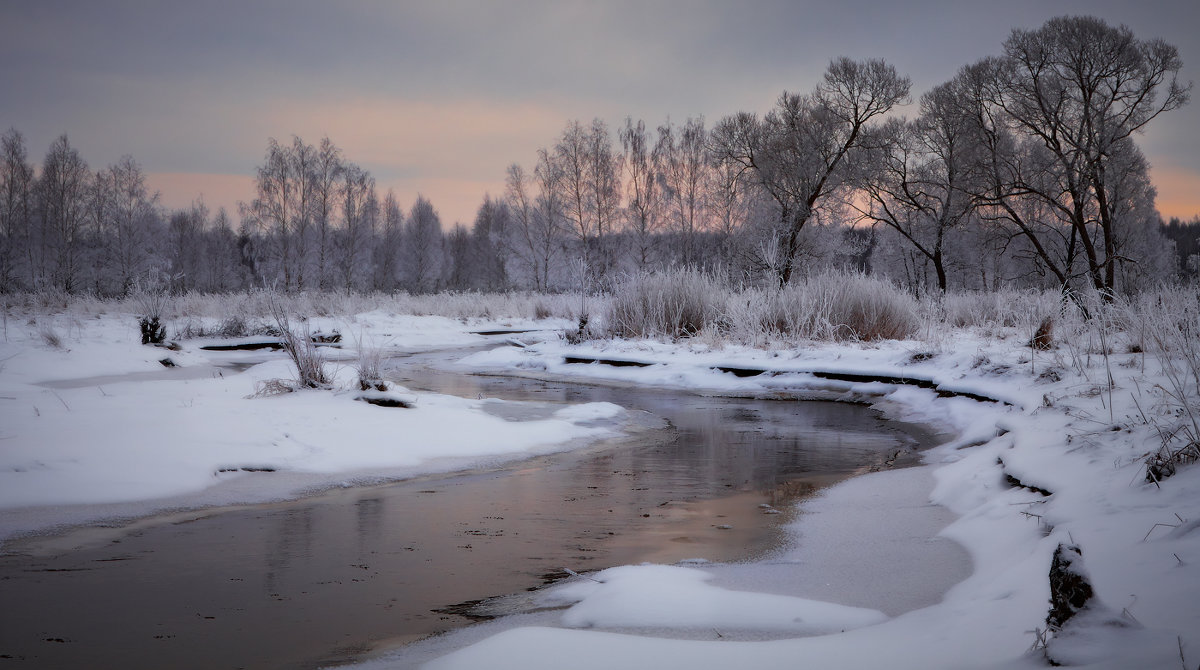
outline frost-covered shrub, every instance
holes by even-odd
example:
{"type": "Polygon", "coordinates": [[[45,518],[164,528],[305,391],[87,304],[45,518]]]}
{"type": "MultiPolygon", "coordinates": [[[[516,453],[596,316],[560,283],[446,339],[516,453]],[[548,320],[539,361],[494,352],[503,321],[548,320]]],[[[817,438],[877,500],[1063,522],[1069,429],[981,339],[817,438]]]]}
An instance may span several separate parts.
{"type": "Polygon", "coordinates": [[[1063,302],[1061,293],[1055,291],[1002,289],[994,292],[971,292],[951,293],[942,298],[945,323],[954,327],[1011,328],[1024,326],[1034,314],[1039,320],[1060,311],[1063,302]]]}
{"type": "Polygon", "coordinates": [[[387,390],[387,385],[382,376],[382,370],[384,357],[382,347],[365,345],[360,337],[356,343],[358,354],[357,362],[355,366],[358,374],[358,383],[360,390],[365,391],[374,389],[381,391],[387,390]]]}
{"type": "Polygon", "coordinates": [[[621,337],[643,337],[650,336],[689,337],[714,324],[723,311],[727,292],[710,276],[696,271],[685,270],[654,274],[638,274],[617,285],[607,313],[608,332],[621,337]]]}
{"type": "Polygon", "coordinates": [[[158,317],[143,316],[139,320],[139,326],[142,344],[160,344],[164,342],[166,337],[166,328],[160,321],[158,317]]]}
{"type": "Polygon", "coordinates": [[[131,298],[136,306],[139,317],[139,326],[142,344],[162,344],[166,337],[166,329],[163,321],[169,307],[170,299],[166,291],[153,288],[149,289],[138,286],[131,294],[131,298]]]}
{"type": "Polygon", "coordinates": [[[608,312],[608,332],[623,337],[659,336],[688,337],[704,331],[717,332],[736,340],[757,345],[764,339],[872,340],[910,338],[920,327],[918,304],[910,295],[886,281],[859,274],[832,273],[816,275],[781,289],[749,289],[739,292],[731,291],[709,275],[692,271],[678,271],[670,273],[638,275],[619,285],[608,312]]]}
{"type": "Polygon", "coordinates": [[[1158,384],[1159,402],[1147,418],[1156,428],[1162,443],[1159,449],[1146,458],[1147,480],[1155,482],[1174,473],[1176,466],[1193,463],[1200,458],[1200,295],[1186,289],[1177,289],[1142,295],[1138,302],[1128,305],[1125,310],[1126,330],[1136,331],[1137,342],[1158,358],[1165,382],[1158,384]]]}
{"type": "Polygon", "coordinates": [[[287,313],[280,305],[273,305],[272,314],[286,351],[296,368],[298,385],[302,388],[328,388],[332,383],[324,371],[324,359],[305,325],[299,332],[291,326],[287,313]]]}
{"type": "Polygon", "coordinates": [[[44,343],[52,348],[59,349],[63,347],[62,338],[52,324],[43,323],[39,324],[38,333],[44,343]]]}
{"type": "Polygon", "coordinates": [[[859,340],[904,339],[912,336],[920,327],[918,304],[912,296],[884,280],[856,273],[827,273],[813,276],[798,284],[788,286],[767,298],[758,325],[770,334],[824,340],[859,340]]]}

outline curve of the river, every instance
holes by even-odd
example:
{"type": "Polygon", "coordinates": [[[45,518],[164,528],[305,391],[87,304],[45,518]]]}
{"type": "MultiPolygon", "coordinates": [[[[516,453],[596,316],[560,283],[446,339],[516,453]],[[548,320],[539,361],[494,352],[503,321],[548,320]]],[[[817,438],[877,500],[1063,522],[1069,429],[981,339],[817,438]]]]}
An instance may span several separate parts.
{"type": "Polygon", "coordinates": [[[758,558],[780,543],[779,525],[791,503],[817,489],[875,466],[911,464],[928,437],[919,427],[884,420],[870,408],[841,403],[712,398],[677,392],[456,374],[433,370],[416,360],[397,362],[392,375],[412,388],[460,395],[556,403],[607,401],[663,417],[670,427],[646,432],[633,445],[544,456],[497,469],[409,480],[381,486],[332,491],[300,501],[217,510],[125,529],[101,545],[60,552],[22,552],[19,541],[0,562],[0,659],[17,667],[119,667],[123,668],[312,667],[350,661],[371,651],[467,624],[478,617],[473,601],[538,587],[567,573],[643,561],[672,562],[688,558],[735,561],[758,558]]]}

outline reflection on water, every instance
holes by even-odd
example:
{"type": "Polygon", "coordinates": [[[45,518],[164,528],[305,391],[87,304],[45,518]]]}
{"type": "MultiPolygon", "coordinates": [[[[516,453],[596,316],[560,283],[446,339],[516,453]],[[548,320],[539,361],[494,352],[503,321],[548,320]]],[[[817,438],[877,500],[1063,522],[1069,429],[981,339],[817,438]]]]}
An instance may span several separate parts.
{"type": "Polygon", "coordinates": [[[477,472],[333,492],[297,502],[230,510],[140,529],[114,539],[110,545],[53,556],[0,556],[0,655],[25,660],[28,667],[309,667],[348,660],[382,643],[414,638],[467,623],[469,611],[456,604],[536,587],[563,574],[562,568],[583,571],[642,560],[675,561],[696,556],[721,561],[750,558],[771,548],[779,515],[762,514],[759,503],[780,505],[865,466],[914,447],[918,438],[863,407],[844,404],[707,398],[678,393],[436,373],[401,364],[393,375],[413,388],[484,397],[562,402],[610,401],[665,417],[673,428],[653,433],[632,447],[542,457],[496,472],[477,472]]]}

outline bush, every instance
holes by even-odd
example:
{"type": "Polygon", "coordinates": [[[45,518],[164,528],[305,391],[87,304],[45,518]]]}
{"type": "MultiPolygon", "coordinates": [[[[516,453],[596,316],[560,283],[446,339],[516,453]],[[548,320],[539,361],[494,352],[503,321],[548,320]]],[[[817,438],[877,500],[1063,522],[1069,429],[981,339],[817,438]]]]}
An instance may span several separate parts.
{"type": "Polygon", "coordinates": [[[739,292],[731,292],[709,275],[693,271],[676,271],[667,273],[637,275],[618,286],[608,312],[608,333],[621,337],[692,337],[704,331],[724,333],[743,341],[757,343],[765,336],[770,338],[867,341],[910,338],[920,327],[918,303],[910,295],[885,281],[860,274],[821,274],[781,289],[750,289],[739,292]]]}
{"type": "Polygon", "coordinates": [[[157,316],[144,316],[139,319],[139,326],[141,334],[141,344],[160,344],[164,342],[166,337],[166,330],[165,326],[161,324],[157,316]]]}
{"type": "Polygon", "coordinates": [[[757,325],[767,333],[785,337],[840,341],[849,340],[867,341],[909,338],[920,328],[918,304],[913,297],[888,282],[861,274],[846,274],[826,273],[809,278],[801,283],[786,287],[768,296],[757,325]]]}
{"type": "Polygon", "coordinates": [[[164,342],[166,337],[166,329],[162,321],[169,306],[169,297],[166,291],[157,289],[147,289],[139,286],[130,295],[138,308],[139,318],[139,326],[142,344],[160,344],[164,342]]]}
{"type": "Polygon", "coordinates": [[[1127,331],[1134,325],[1139,326],[1147,347],[1160,361],[1165,382],[1157,387],[1161,397],[1157,409],[1149,418],[1159,434],[1163,446],[1146,458],[1147,480],[1156,482],[1175,473],[1176,466],[1193,463],[1200,459],[1200,296],[1185,289],[1143,295],[1139,304],[1127,308],[1127,331]]]}
{"type": "Polygon", "coordinates": [[[609,333],[626,338],[654,336],[692,337],[713,324],[723,312],[727,293],[709,276],[700,272],[686,270],[654,274],[638,274],[618,285],[609,307],[607,320],[609,333]]]}
{"type": "Polygon", "coordinates": [[[306,327],[299,333],[291,327],[288,317],[282,306],[277,303],[271,306],[272,315],[282,338],[285,349],[297,370],[297,382],[301,388],[330,388],[331,382],[324,372],[324,360],[306,327]]]}

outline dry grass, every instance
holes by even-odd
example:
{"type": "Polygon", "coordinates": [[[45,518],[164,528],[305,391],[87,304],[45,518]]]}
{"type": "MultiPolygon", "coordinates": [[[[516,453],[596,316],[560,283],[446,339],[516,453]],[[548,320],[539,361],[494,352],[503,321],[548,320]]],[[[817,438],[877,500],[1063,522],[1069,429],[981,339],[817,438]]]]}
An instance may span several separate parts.
{"type": "Polygon", "coordinates": [[[780,335],[810,339],[842,341],[868,341],[909,338],[918,332],[920,324],[918,303],[912,296],[886,281],[860,274],[826,273],[809,278],[801,284],[787,287],[769,300],[764,326],[780,335]]]}
{"type": "Polygon", "coordinates": [[[608,330],[611,334],[621,337],[639,337],[662,336],[674,338],[691,337],[712,326],[724,310],[727,292],[710,276],[696,271],[684,270],[663,273],[635,275],[618,286],[610,304],[607,317],[608,330]]]}
{"type": "Polygon", "coordinates": [[[63,342],[61,337],[52,324],[40,323],[38,327],[38,336],[42,339],[43,343],[55,349],[59,349],[63,348],[63,342]]]}
{"type": "Polygon", "coordinates": [[[1136,302],[1125,305],[1122,314],[1126,330],[1136,333],[1135,345],[1146,349],[1158,359],[1165,382],[1156,386],[1158,401],[1147,419],[1157,429],[1161,442],[1160,448],[1146,458],[1147,480],[1157,482],[1175,472],[1176,467],[1200,460],[1200,295],[1189,291],[1161,291],[1142,295],[1136,302]]]}
{"type": "Polygon", "coordinates": [[[331,381],[324,371],[324,359],[314,342],[306,324],[298,331],[292,327],[287,312],[278,302],[270,306],[272,318],[278,329],[286,351],[297,369],[297,382],[300,388],[330,388],[331,381]]]}
{"type": "Polygon", "coordinates": [[[814,276],[784,288],[731,290],[710,276],[698,272],[680,271],[669,273],[636,276],[618,286],[608,313],[608,332],[619,337],[665,336],[674,338],[694,336],[703,333],[720,335],[741,342],[756,344],[769,340],[803,340],[866,341],[909,338],[917,332],[921,324],[917,302],[908,294],[885,281],[859,274],[824,274],[814,276]]]}

